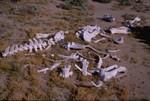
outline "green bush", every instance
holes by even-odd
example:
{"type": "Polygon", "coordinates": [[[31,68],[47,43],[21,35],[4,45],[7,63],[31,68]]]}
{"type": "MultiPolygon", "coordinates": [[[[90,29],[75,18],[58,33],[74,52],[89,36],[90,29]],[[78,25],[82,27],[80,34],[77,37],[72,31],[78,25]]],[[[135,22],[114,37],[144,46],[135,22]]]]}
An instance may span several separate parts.
{"type": "Polygon", "coordinates": [[[113,0],[92,0],[94,1],[102,3],[109,3],[113,0]]]}

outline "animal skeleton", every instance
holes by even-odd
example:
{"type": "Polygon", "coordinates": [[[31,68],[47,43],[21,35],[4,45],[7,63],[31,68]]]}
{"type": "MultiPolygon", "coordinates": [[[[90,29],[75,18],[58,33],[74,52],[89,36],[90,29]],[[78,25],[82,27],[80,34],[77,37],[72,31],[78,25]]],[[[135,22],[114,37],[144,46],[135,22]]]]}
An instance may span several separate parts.
{"type": "Polygon", "coordinates": [[[114,33],[123,34],[127,34],[131,33],[131,30],[127,27],[121,27],[117,28],[110,28],[111,34],[116,34],[114,33]]]}
{"type": "MultiPolygon", "coordinates": [[[[24,45],[22,44],[18,46],[19,45],[14,45],[11,47],[6,48],[4,52],[2,52],[2,56],[5,57],[8,55],[12,55],[20,51],[27,50],[29,50],[29,52],[33,52],[33,49],[36,53],[37,52],[39,48],[42,52],[43,49],[47,49],[51,47],[51,45],[54,45],[59,41],[64,39],[64,34],[67,34],[68,32],[69,31],[63,32],[64,31],[59,31],[59,32],[55,34],[54,38],[47,39],[44,41],[40,39],[38,40],[34,38],[33,39],[29,39],[29,43],[25,43],[24,45]]],[[[36,36],[38,38],[46,38],[50,35],[49,34],[45,34],[37,33],[36,36]]]]}

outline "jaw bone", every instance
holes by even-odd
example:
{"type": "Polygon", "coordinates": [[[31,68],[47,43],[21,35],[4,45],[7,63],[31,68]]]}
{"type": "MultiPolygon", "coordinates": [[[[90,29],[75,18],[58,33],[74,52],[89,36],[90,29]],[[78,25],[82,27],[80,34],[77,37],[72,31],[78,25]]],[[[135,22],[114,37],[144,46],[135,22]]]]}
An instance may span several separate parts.
{"type": "Polygon", "coordinates": [[[121,34],[127,34],[131,33],[131,30],[127,27],[121,27],[117,28],[110,28],[111,34],[116,34],[114,33],[118,34],[116,33],[121,34]]]}
{"type": "Polygon", "coordinates": [[[65,66],[65,68],[63,68],[60,74],[60,76],[64,77],[65,78],[71,77],[70,76],[74,73],[72,71],[70,72],[71,65],[67,65],[69,66],[65,66]]]}

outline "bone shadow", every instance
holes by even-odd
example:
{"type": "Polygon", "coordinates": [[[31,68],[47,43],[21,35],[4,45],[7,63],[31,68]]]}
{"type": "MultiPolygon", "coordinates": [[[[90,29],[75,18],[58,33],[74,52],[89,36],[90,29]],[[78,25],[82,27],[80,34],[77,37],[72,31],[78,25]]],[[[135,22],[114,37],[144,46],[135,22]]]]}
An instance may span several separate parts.
{"type": "Polygon", "coordinates": [[[142,40],[139,41],[147,44],[150,46],[150,26],[142,26],[144,27],[139,27],[131,28],[131,30],[134,34],[136,39],[137,38],[142,40]]]}

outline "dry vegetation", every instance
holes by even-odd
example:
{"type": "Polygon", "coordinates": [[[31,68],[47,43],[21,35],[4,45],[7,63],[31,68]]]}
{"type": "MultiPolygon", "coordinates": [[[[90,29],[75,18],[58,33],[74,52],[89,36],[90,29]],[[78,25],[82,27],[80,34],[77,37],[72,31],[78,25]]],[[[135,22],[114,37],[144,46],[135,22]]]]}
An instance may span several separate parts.
{"type": "MultiPolygon", "coordinates": [[[[68,78],[77,81],[73,83],[59,76],[59,70],[64,67],[61,65],[58,70],[50,71],[46,74],[38,73],[36,71],[45,67],[51,67],[52,63],[42,58],[42,53],[46,54],[53,60],[58,60],[57,53],[63,53],[64,55],[68,55],[71,53],[63,49],[59,46],[53,46],[52,48],[46,51],[38,51],[35,55],[29,54],[28,56],[24,56],[29,52],[21,52],[16,54],[12,56],[9,56],[5,58],[0,57],[0,100],[62,100],[58,98],[59,92],[52,90],[55,88],[67,89],[69,91],[68,95],[64,95],[64,100],[106,100],[111,95],[117,95],[119,100],[128,100],[128,88],[117,84],[115,80],[111,81],[108,85],[106,82],[106,87],[101,88],[97,88],[89,86],[85,86],[84,81],[89,81],[91,80],[98,81],[98,77],[94,78],[90,77],[83,77],[81,73],[73,69],[75,77],[68,78]],[[33,64],[42,67],[40,68],[34,66],[30,66],[24,69],[24,64],[33,64]],[[50,54],[55,54],[55,57],[50,57],[50,54]]],[[[65,38],[65,42],[69,42],[72,41],[86,44],[87,43],[73,36],[78,27],[84,26],[89,24],[93,24],[94,21],[89,12],[89,5],[85,3],[87,0],[64,0],[63,4],[57,6],[62,8],[67,9],[57,13],[53,14],[46,12],[45,6],[49,6],[53,0],[11,0],[6,1],[2,0],[0,2],[0,13],[2,17],[6,17],[5,21],[0,20],[0,26],[3,30],[3,34],[0,34],[0,53],[8,46],[12,45],[16,43],[21,43],[28,42],[28,39],[34,37],[36,33],[40,32],[43,33],[54,33],[60,30],[69,30],[70,32],[65,38]],[[44,18],[45,15],[48,18],[44,18]],[[77,2],[80,1],[80,4],[77,2]]],[[[136,63],[139,61],[135,58],[131,58],[130,63],[136,63]]],[[[149,65],[149,59],[145,58],[144,65],[149,65]]],[[[125,15],[125,19],[128,19],[129,16],[125,15]]],[[[111,2],[111,0],[106,0],[106,2],[111,2]]],[[[144,8],[144,10],[149,10],[149,8],[144,8]]],[[[133,9],[139,10],[134,6],[133,9]]],[[[99,0],[105,3],[105,0],[99,0]]],[[[90,68],[94,65],[91,63],[90,68]]],[[[127,59],[130,57],[126,57],[127,59]]]]}

